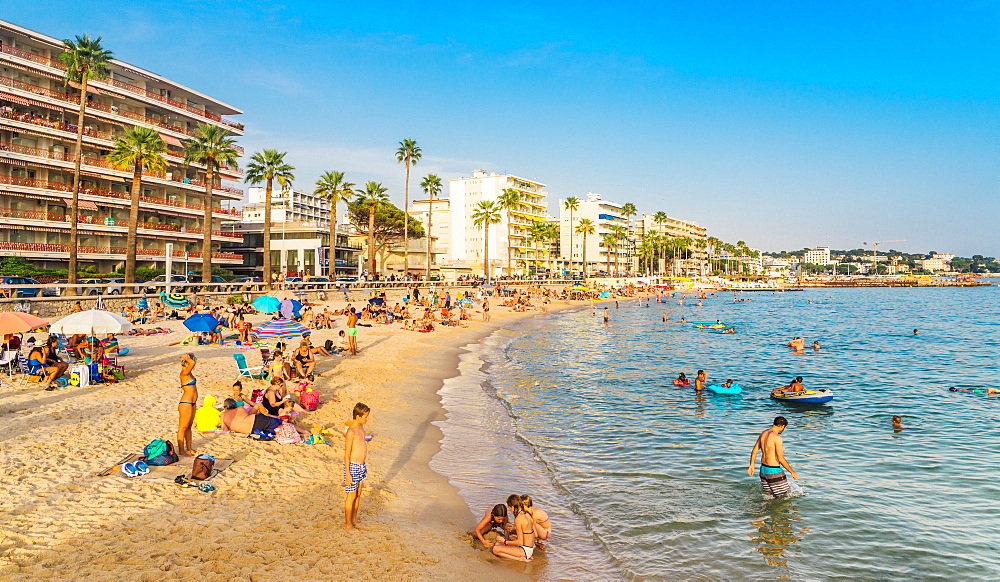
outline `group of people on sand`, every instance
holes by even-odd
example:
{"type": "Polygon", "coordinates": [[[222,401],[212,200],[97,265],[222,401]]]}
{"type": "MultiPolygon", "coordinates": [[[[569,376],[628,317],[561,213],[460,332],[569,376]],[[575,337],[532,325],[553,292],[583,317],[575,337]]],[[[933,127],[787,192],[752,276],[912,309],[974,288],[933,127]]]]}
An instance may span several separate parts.
{"type": "Polygon", "coordinates": [[[549,515],[544,510],[534,507],[531,496],[513,494],[507,497],[506,504],[498,504],[488,511],[475,527],[474,536],[487,548],[491,548],[493,554],[499,557],[520,561],[532,561],[535,548],[544,549],[544,541],[549,539],[552,529],[549,515]],[[486,538],[486,534],[495,533],[495,541],[486,538]]]}

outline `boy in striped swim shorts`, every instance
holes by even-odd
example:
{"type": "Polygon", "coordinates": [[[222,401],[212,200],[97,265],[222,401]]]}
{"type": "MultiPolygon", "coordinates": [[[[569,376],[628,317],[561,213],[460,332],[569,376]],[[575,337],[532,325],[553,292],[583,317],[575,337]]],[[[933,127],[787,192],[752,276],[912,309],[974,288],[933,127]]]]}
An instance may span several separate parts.
{"type": "Polygon", "coordinates": [[[764,493],[776,498],[787,494],[791,488],[784,470],[789,472],[794,480],[798,480],[798,475],[789,465],[783,454],[783,441],[781,435],[788,423],[784,417],[777,416],[771,427],[760,434],[753,448],[747,474],[753,476],[758,451],[762,452],[762,460],[760,470],[760,479],[764,493]]]}
{"type": "Polygon", "coordinates": [[[364,481],[367,477],[367,441],[365,435],[365,426],[370,414],[370,408],[365,404],[358,402],[353,409],[353,417],[345,436],[344,471],[345,490],[346,494],[344,504],[345,512],[345,530],[352,531],[358,525],[357,521],[360,499],[364,481]]]}

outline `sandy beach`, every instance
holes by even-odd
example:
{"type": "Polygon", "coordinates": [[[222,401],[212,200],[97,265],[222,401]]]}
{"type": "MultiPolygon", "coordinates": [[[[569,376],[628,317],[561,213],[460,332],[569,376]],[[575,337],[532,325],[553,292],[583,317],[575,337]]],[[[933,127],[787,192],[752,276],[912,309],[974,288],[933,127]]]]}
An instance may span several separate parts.
{"type": "MultiPolygon", "coordinates": [[[[469,532],[474,522],[466,505],[446,479],[429,468],[430,458],[438,451],[441,432],[431,423],[444,418],[437,392],[445,378],[455,375],[461,347],[477,341],[497,328],[527,317],[545,317],[539,312],[516,313],[494,306],[492,322],[483,323],[477,311],[466,328],[440,327],[433,334],[402,331],[399,324],[358,328],[361,353],[355,357],[318,357],[320,408],[297,419],[302,428],[318,422],[331,429],[330,446],[290,445],[254,441],[235,434],[205,436],[195,432],[194,445],[199,452],[236,461],[211,480],[217,491],[206,493],[165,480],[127,480],[116,473],[102,477],[96,475],[157,437],[176,441],[179,355],[190,350],[198,356],[199,406],[206,393],[225,399],[238,373],[232,355],[244,352],[250,365],[260,365],[258,350],[229,346],[166,347],[188,335],[179,320],[158,323],[173,329],[173,334],[119,339],[132,353],[119,359],[128,374],[125,382],[44,392],[37,383],[17,386],[5,379],[0,396],[0,469],[6,477],[0,495],[0,579],[260,580],[517,579],[523,569],[474,548],[469,532]],[[339,431],[358,400],[372,407],[369,471],[360,515],[361,529],[351,535],[343,530],[342,438],[339,431]]],[[[334,338],[346,321],[339,316],[336,329],[314,331],[314,343],[334,338]]],[[[343,300],[324,304],[338,310],[343,300]]]]}

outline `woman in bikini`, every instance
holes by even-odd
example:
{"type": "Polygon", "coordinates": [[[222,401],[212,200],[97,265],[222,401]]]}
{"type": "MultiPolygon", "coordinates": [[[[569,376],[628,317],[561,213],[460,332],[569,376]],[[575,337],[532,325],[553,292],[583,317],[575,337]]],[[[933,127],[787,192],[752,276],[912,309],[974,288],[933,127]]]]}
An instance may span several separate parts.
{"type": "Polygon", "coordinates": [[[181,366],[180,379],[182,394],[178,407],[179,417],[179,423],[177,439],[178,443],[177,450],[180,455],[187,456],[193,456],[198,452],[192,449],[192,428],[198,395],[196,379],[193,375],[193,370],[196,364],[196,358],[191,352],[181,356],[181,366]]]}
{"type": "Polygon", "coordinates": [[[520,496],[515,494],[509,496],[506,502],[509,512],[514,514],[514,536],[510,541],[499,538],[492,549],[493,555],[519,561],[531,561],[535,546],[535,524],[530,514],[525,510],[520,496]]]}
{"type": "Polygon", "coordinates": [[[506,538],[508,531],[512,528],[512,524],[509,525],[507,507],[503,504],[497,504],[491,509],[486,511],[483,517],[477,525],[474,531],[475,537],[487,548],[491,548],[494,544],[489,541],[484,537],[487,532],[499,530],[498,539],[501,537],[506,538]]]}
{"type": "MultiPolygon", "coordinates": [[[[543,510],[533,507],[533,501],[530,495],[520,495],[524,509],[531,517],[535,525],[535,531],[537,535],[537,540],[548,540],[551,532],[551,525],[549,515],[543,510]]],[[[538,542],[538,547],[543,548],[542,544],[538,542]]]]}

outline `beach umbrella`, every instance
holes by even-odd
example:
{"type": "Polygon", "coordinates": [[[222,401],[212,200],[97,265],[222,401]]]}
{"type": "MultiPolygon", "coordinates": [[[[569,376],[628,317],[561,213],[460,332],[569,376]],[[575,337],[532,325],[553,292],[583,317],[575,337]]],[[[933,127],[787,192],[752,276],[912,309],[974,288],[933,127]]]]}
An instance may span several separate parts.
{"type": "Polygon", "coordinates": [[[303,306],[302,302],[292,299],[283,299],[281,302],[278,310],[281,316],[286,319],[292,319],[296,313],[300,311],[303,306]]]}
{"type": "Polygon", "coordinates": [[[581,285],[573,286],[573,290],[582,291],[589,291],[589,288],[585,286],[581,285]]]}
{"type": "Polygon", "coordinates": [[[140,310],[149,310],[149,304],[145,292],[137,303],[137,308],[140,310]]]}
{"type": "Polygon", "coordinates": [[[204,332],[211,331],[220,325],[220,321],[209,314],[195,314],[185,320],[183,324],[189,331],[196,332],[204,332]]]}
{"type": "Polygon", "coordinates": [[[5,312],[0,314],[0,334],[17,333],[27,331],[48,325],[50,322],[35,316],[21,312],[5,312]]]}
{"type": "Polygon", "coordinates": [[[279,310],[281,303],[280,299],[270,296],[261,296],[254,300],[251,305],[258,311],[264,313],[272,313],[279,310]]]}
{"type": "Polygon", "coordinates": [[[123,333],[132,329],[131,323],[123,317],[107,311],[95,310],[88,310],[69,315],[52,324],[49,329],[50,333],[61,333],[67,335],[77,334],[96,335],[112,333],[117,334],[123,333]]]}
{"type": "Polygon", "coordinates": [[[187,297],[181,294],[177,294],[173,293],[168,295],[165,292],[161,291],[159,295],[161,300],[165,305],[176,308],[184,308],[189,306],[190,302],[187,297]]]}
{"type": "Polygon", "coordinates": [[[368,299],[368,303],[374,305],[378,306],[382,306],[385,302],[383,298],[379,297],[375,297],[377,298],[372,298],[368,299]]]}
{"type": "Polygon", "coordinates": [[[252,335],[259,340],[286,340],[307,335],[311,333],[310,329],[299,323],[291,320],[283,319],[266,321],[252,331],[252,335]]]}

